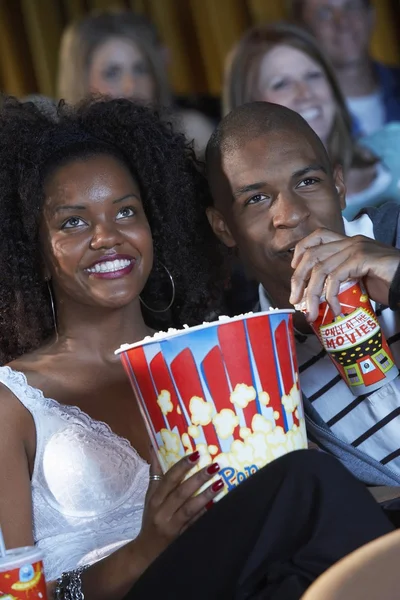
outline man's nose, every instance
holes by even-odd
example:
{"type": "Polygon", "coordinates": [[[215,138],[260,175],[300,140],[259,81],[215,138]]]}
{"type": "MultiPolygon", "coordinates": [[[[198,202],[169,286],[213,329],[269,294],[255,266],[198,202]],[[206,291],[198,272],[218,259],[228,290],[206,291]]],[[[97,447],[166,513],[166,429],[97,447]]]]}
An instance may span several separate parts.
{"type": "Polygon", "coordinates": [[[310,216],[310,210],[302,199],[297,197],[294,193],[288,191],[284,193],[280,193],[273,207],[272,206],[273,214],[272,221],[275,229],[280,229],[295,228],[310,216]]]}

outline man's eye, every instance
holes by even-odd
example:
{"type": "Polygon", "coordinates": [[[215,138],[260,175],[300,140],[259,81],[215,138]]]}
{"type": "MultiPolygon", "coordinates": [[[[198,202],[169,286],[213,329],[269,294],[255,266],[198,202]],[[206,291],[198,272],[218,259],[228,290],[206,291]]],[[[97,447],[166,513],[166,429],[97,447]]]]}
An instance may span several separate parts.
{"type": "Polygon", "coordinates": [[[246,201],[246,205],[255,204],[257,204],[269,198],[267,196],[263,194],[258,194],[256,195],[251,197],[250,199],[246,201]]]}
{"type": "Polygon", "coordinates": [[[77,217],[70,217],[69,219],[65,221],[61,227],[61,229],[65,229],[81,227],[83,225],[85,225],[85,223],[81,218],[77,217]]]}
{"type": "Polygon", "coordinates": [[[314,184],[319,182],[321,180],[314,178],[308,178],[303,180],[297,185],[298,189],[300,187],[307,187],[314,184]]]}

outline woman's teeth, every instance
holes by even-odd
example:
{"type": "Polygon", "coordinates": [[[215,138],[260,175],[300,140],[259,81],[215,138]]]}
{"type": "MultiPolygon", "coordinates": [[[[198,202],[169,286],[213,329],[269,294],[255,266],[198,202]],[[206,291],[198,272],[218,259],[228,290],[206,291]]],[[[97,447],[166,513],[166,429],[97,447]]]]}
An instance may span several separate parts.
{"type": "Polygon", "coordinates": [[[87,272],[92,273],[102,273],[113,272],[121,270],[129,266],[132,262],[132,260],[124,259],[119,259],[112,261],[108,261],[97,263],[91,268],[86,269],[87,272]]]}
{"type": "Polygon", "coordinates": [[[319,117],[321,113],[320,109],[316,108],[311,108],[306,110],[300,111],[300,115],[308,122],[313,120],[319,117]]]}

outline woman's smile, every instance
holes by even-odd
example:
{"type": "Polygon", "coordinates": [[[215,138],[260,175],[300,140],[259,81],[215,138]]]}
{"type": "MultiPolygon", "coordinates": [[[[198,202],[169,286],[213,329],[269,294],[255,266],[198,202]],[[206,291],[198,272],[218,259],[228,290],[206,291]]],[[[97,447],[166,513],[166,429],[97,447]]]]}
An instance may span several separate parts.
{"type": "Polygon", "coordinates": [[[90,277],[106,279],[115,279],[126,276],[131,273],[135,266],[136,262],[135,258],[127,255],[117,254],[107,255],[99,259],[90,267],[84,270],[89,274],[90,277]]]}

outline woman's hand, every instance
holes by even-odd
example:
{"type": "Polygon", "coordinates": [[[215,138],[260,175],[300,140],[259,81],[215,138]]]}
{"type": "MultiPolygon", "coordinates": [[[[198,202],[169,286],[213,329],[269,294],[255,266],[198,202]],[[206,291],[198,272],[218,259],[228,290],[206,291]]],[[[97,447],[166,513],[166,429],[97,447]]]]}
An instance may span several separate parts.
{"type": "MultiPolygon", "coordinates": [[[[201,456],[197,451],[182,459],[171,468],[160,481],[151,481],[146,498],[141,531],[135,541],[137,549],[149,565],[169,544],[204,513],[212,501],[221,491],[223,487],[223,481],[219,479],[200,493],[194,496],[202,486],[212,479],[220,469],[216,462],[200,470],[185,480],[183,479],[196,464],[201,456]]],[[[157,459],[153,459],[151,470],[151,474],[162,474],[157,459]]]]}

